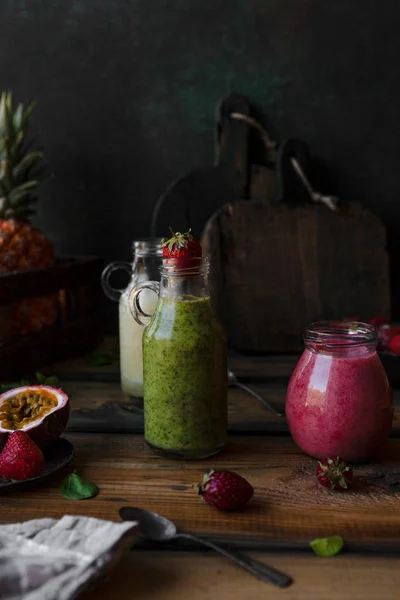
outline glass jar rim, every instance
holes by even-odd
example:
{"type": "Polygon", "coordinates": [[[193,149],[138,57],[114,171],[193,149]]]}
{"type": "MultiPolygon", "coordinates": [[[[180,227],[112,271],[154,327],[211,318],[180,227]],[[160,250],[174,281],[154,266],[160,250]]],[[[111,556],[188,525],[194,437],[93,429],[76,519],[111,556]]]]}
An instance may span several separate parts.
{"type": "Polygon", "coordinates": [[[376,346],[379,340],[378,329],[373,325],[360,321],[333,321],[317,321],[310,324],[305,328],[303,337],[305,344],[309,343],[317,346],[322,344],[326,349],[330,348],[335,349],[362,346],[376,346]]]}
{"type": "Polygon", "coordinates": [[[164,258],[160,267],[160,273],[162,277],[186,277],[203,276],[208,275],[210,263],[208,257],[192,257],[190,260],[190,266],[184,267],[180,266],[180,258],[164,258]]]}
{"type": "Polygon", "coordinates": [[[142,238],[137,240],[133,240],[132,245],[132,249],[134,256],[141,257],[149,256],[153,256],[162,257],[163,250],[162,245],[162,238],[150,238],[142,238]]]}

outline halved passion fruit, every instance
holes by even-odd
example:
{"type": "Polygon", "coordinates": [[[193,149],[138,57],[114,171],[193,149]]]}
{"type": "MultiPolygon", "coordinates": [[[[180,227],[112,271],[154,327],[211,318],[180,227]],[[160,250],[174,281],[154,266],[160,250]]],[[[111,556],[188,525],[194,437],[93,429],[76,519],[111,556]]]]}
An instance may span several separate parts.
{"type": "Polygon", "coordinates": [[[65,430],[69,415],[69,398],[61,389],[40,385],[34,385],[11,389],[0,395],[0,445],[5,445],[10,433],[19,430],[26,432],[40,448],[44,448],[57,440],[65,430]]]}

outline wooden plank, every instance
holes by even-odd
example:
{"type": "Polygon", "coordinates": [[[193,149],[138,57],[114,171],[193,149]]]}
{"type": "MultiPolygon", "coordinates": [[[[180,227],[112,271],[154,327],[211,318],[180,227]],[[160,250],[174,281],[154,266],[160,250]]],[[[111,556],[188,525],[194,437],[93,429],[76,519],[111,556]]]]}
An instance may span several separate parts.
{"type": "MultiPolygon", "coordinates": [[[[231,350],[229,354],[229,367],[240,377],[245,381],[254,380],[263,380],[271,378],[280,378],[288,380],[299,358],[299,354],[289,355],[247,356],[231,350]]],[[[91,379],[110,381],[119,381],[120,375],[118,364],[99,366],[90,365],[91,353],[84,356],[79,356],[43,367],[43,372],[54,373],[69,379],[91,379]]],[[[118,353],[118,339],[114,337],[107,337],[98,349],[100,353],[110,351],[118,353]]]]}
{"type": "MultiPolygon", "coordinates": [[[[246,355],[236,352],[231,348],[228,358],[229,368],[245,383],[266,381],[264,382],[287,383],[299,359],[300,354],[246,355]]],[[[91,353],[86,355],[73,358],[40,369],[50,374],[57,373],[66,379],[73,380],[120,381],[119,364],[108,365],[97,367],[90,364],[91,353]]],[[[380,357],[385,368],[391,385],[396,388],[400,388],[400,358],[381,351],[380,357]]],[[[118,338],[108,336],[100,346],[100,351],[110,351],[118,353],[118,338]]]]}
{"type": "MultiPolygon", "coordinates": [[[[72,412],[69,423],[69,431],[106,432],[143,432],[143,420],[141,412],[132,407],[132,412],[128,411],[129,406],[118,384],[95,382],[74,382],[68,381],[61,384],[70,397],[71,401],[72,412]]],[[[240,388],[232,387],[228,390],[229,430],[236,433],[288,433],[288,426],[285,418],[276,417],[256,399],[240,388]]],[[[284,410],[286,390],[286,386],[270,385],[255,383],[250,386],[279,410],[284,410]]],[[[395,401],[395,410],[392,436],[400,436],[400,391],[396,391],[394,395],[395,401]]]]}
{"type": "Polygon", "coordinates": [[[278,590],[274,587],[264,583],[232,564],[227,560],[214,554],[150,552],[136,550],[125,554],[106,580],[93,590],[82,595],[79,600],[108,600],[113,597],[122,600],[142,599],[151,600],[175,600],[190,596],[191,600],[253,600],[282,598],[288,600],[394,600],[400,588],[400,559],[396,557],[362,557],[342,554],[332,559],[322,559],[314,556],[273,553],[254,553],[253,557],[293,576],[294,584],[288,588],[278,590]]]}
{"type": "Polygon", "coordinates": [[[217,313],[224,324],[232,347],[242,352],[282,353],[303,351],[302,335],[305,325],[314,321],[338,319],[354,315],[366,321],[376,314],[390,315],[390,287],[385,228],[377,216],[358,204],[351,204],[334,213],[322,205],[270,205],[265,202],[251,200],[226,204],[209,219],[202,238],[203,250],[211,260],[209,280],[212,300],[217,313]]]}
{"type": "MultiPolygon", "coordinates": [[[[137,411],[132,403],[127,402],[125,397],[120,388],[119,384],[95,382],[72,382],[61,382],[62,387],[70,397],[72,412],[70,419],[70,430],[91,431],[90,421],[95,420],[100,427],[101,422],[113,428],[108,431],[123,431],[137,430],[142,431],[143,421],[141,411],[137,411]],[[132,412],[128,410],[132,405],[132,412]]],[[[239,388],[231,387],[228,392],[229,404],[229,420],[231,427],[246,431],[264,431],[268,430],[287,431],[286,420],[275,416],[262,406],[259,401],[239,388]]],[[[279,387],[269,388],[259,385],[253,387],[278,408],[283,408],[285,396],[285,388],[279,387]]],[[[104,427],[101,431],[107,431],[104,427]]]]}
{"type": "Polygon", "coordinates": [[[288,437],[231,437],[229,444],[218,456],[203,461],[176,461],[158,457],[148,449],[141,436],[98,434],[68,434],[67,438],[74,444],[76,455],[71,469],[75,468],[79,474],[97,483],[101,493],[95,498],[82,502],[67,501],[58,493],[58,482],[65,473],[51,483],[27,492],[0,497],[0,521],[4,523],[43,517],[60,517],[64,514],[79,514],[114,520],[119,520],[118,509],[125,505],[141,506],[160,513],[174,520],[180,528],[229,542],[235,542],[251,547],[287,546],[297,548],[307,546],[309,540],[334,534],[341,535],[351,548],[368,547],[377,550],[387,547],[400,551],[400,440],[390,440],[376,462],[356,467],[356,485],[354,491],[343,493],[330,492],[316,483],[314,476],[316,461],[300,452],[288,437]],[[218,469],[230,469],[239,472],[251,482],[255,490],[254,498],[245,510],[228,513],[219,512],[200,500],[194,487],[211,467],[218,469]]]}

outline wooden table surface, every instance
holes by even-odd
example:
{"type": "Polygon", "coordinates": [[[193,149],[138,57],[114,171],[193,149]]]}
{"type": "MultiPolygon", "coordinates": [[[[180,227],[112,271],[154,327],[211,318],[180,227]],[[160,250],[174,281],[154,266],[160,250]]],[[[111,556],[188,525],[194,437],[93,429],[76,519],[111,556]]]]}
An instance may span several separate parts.
{"type": "MultiPolygon", "coordinates": [[[[314,474],[316,462],[299,451],[289,436],[285,419],[273,416],[253,398],[238,388],[229,388],[230,439],[227,447],[217,456],[203,461],[177,461],[158,457],[149,450],[143,440],[143,419],[140,407],[128,406],[120,390],[118,364],[94,368],[85,357],[55,365],[41,371],[59,376],[61,385],[70,396],[72,412],[65,437],[75,446],[74,461],[53,479],[36,489],[0,496],[0,522],[13,522],[42,517],[60,517],[65,514],[79,514],[119,521],[119,508],[126,505],[141,506],[161,513],[175,521],[179,528],[201,534],[245,551],[291,575],[295,581],[288,589],[278,589],[263,583],[226,560],[189,544],[158,546],[138,540],[132,550],[124,555],[100,586],[82,595],[82,600],[162,598],[166,600],[183,598],[190,594],[193,600],[224,599],[289,598],[293,600],[391,599],[400,597],[400,400],[395,392],[396,411],[392,435],[381,455],[374,462],[356,467],[356,485],[353,491],[344,494],[329,492],[315,483],[314,474]],[[243,511],[221,513],[206,505],[196,494],[194,487],[210,467],[235,469],[254,485],[255,497],[243,511]],[[96,498],[83,501],[67,501],[59,494],[58,483],[72,469],[99,485],[100,493],[96,498]],[[323,559],[314,555],[307,544],[312,539],[334,534],[343,535],[346,550],[336,557],[323,559]]],[[[287,382],[298,357],[245,358],[232,354],[229,364],[241,378],[279,407],[283,408],[287,382]]]]}

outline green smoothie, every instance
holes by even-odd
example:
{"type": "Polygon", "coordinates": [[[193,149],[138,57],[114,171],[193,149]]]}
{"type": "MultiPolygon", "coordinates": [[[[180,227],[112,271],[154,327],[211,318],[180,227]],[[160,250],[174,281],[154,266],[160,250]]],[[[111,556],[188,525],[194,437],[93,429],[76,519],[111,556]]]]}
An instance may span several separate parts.
{"type": "Polygon", "coordinates": [[[150,323],[145,329],[143,339],[144,403],[145,439],[153,448],[185,458],[200,458],[214,454],[223,446],[227,438],[227,354],[226,339],[219,323],[214,315],[208,298],[185,296],[181,298],[160,298],[157,308],[150,323]]]}

